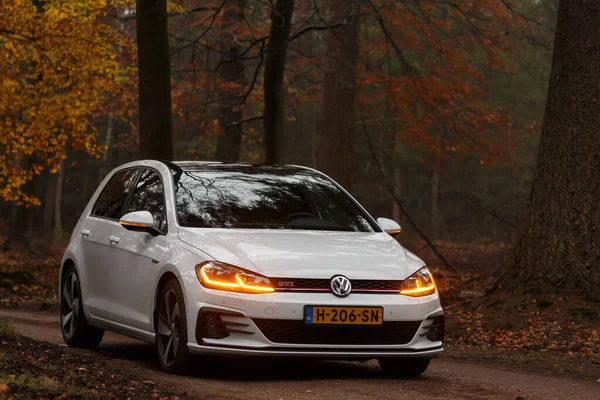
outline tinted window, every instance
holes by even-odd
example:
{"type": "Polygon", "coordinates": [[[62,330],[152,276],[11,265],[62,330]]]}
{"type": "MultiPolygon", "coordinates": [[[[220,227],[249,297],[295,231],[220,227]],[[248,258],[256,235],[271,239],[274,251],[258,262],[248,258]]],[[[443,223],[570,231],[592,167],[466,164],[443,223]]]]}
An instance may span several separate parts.
{"type": "Polygon", "coordinates": [[[131,169],[116,173],[105,187],[98,200],[95,206],[92,215],[114,219],[120,219],[123,214],[123,209],[128,195],[137,174],[137,170],[131,169]]]}
{"type": "Polygon", "coordinates": [[[159,175],[154,171],[148,170],[144,170],[141,175],[136,185],[129,205],[127,209],[127,213],[137,211],[148,211],[154,216],[155,227],[162,231],[166,231],[167,224],[165,212],[164,193],[162,182],[159,175]]]}
{"type": "Polygon", "coordinates": [[[273,168],[230,167],[226,169],[185,170],[176,174],[176,197],[179,222],[182,226],[197,227],[212,227],[335,230],[370,232],[375,231],[367,217],[352,200],[327,178],[316,174],[294,169],[290,170],[273,168]]]}

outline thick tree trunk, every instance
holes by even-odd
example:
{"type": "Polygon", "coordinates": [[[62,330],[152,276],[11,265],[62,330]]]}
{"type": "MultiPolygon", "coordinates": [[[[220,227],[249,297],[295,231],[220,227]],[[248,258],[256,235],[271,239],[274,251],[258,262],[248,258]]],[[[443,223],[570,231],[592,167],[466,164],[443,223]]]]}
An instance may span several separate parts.
{"type": "Polygon", "coordinates": [[[140,140],[140,154],[141,158],[172,160],[173,154],[170,72],[170,66],[167,30],[167,17],[166,0],[136,0],[136,22],[139,68],[139,118],[140,140]]]}
{"type": "Polygon", "coordinates": [[[600,102],[600,5],[597,1],[585,0],[561,0],[559,4],[552,69],[536,171],[529,203],[515,251],[515,261],[507,276],[506,282],[536,291],[551,289],[567,294],[585,294],[596,299],[600,298],[600,182],[599,174],[600,168],[600,114],[598,110],[600,102]]]}
{"type": "Polygon", "coordinates": [[[266,163],[273,164],[277,163],[281,158],[280,150],[284,124],[284,78],[286,55],[295,0],[277,0],[271,14],[271,25],[265,65],[264,86],[264,116],[263,120],[265,133],[265,157],[266,163]]]}
{"type": "Polygon", "coordinates": [[[242,45],[235,36],[236,27],[244,22],[243,10],[245,5],[245,0],[226,0],[224,8],[224,18],[225,22],[222,28],[222,43],[221,47],[223,64],[219,67],[219,75],[223,81],[236,84],[238,91],[226,91],[222,97],[232,99],[220,101],[220,124],[223,134],[218,137],[216,157],[218,161],[239,161],[241,152],[242,132],[239,126],[232,126],[232,124],[241,120],[243,115],[241,105],[240,92],[246,84],[243,61],[235,58],[239,55],[242,45]],[[236,59],[235,61],[225,61],[236,59]]]}
{"type": "Polygon", "coordinates": [[[317,167],[330,176],[347,189],[351,189],[352,175],[352,167],[355,115],[355,102],[357,91],[358,24],[356,14],[357,1],[349,0],[329,0],[328,5],[328,11],[333,17],[332,24],[346,20],[345,24],[328,32],[327,49],[327,57],[325,69],[323,104],[323,111],[321,119],[320,144],[317,159],[317,167]]]}

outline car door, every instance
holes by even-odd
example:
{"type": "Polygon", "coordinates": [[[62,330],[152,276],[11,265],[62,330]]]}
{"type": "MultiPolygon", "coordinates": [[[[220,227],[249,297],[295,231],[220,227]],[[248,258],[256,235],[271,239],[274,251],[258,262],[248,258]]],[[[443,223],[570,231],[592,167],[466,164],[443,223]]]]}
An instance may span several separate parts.
{"type": "Polygon", "coordinates": [[[82,237],[81,245],[85,267],[82,272],[86,293],[86,303],[91,316],[114,320],[112,288],[115,280],[111,266],[111,260],[115,245],[112,235],[115,228],[119,226],[119,220],[122,215],[128,197],[137,177],[138,169],[127,169],[115,173],[105,186],[97,200],[90,214],[86,219],[80,233],[82,237]]]}
{"type": "MultiPolygon", "coordinates": [[[[129,326],[149,331],[152,330],[152,302],[155,288],[156,276],[161,265],[160,260],[164,259],[163,254],[169,249],[164,235],[153,236],[149,233],[130,231],[120,226],[114,228],[113,235],[119,239],[119,243],[115,247],[114,259],[112,263],[115,276],[120,277],[114,281],[112,289],[115,311],[119,316],[121,322],[129,326]]],[[[148,211],[153,215],[156,228],[162,232],[166,233],[168,224],[166,214],[163,182],[159,173],[151,169],[142,169],[124,213],[137,211],[148,211]]]]}

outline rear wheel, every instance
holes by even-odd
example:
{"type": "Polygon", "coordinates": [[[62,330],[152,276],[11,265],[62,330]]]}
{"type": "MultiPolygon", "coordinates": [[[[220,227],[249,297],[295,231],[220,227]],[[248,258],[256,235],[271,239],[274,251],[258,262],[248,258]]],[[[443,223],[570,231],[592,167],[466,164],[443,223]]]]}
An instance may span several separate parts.
{"type": "Polygon", "coordinates": [[[427,369],[430,363],[430,359],[412,358],[382,358],[378,360],[380,366],[387,375],[399,377],[416,377],[424,373],[427,369]]]}
{"type": "Polygon", "coordinates": [[[156,346],[159,360],[162,370],[169,373],[182,373],[186,366],[189,356],[189,351],[187,345],[187,321],[183,294],[180,286],[177,280],[172,279],[162,289],[158,299],[155,327],[156,337],[156,346]]]}
{"type": "Polygon", "coordinates": [[[103,338],[104,330],[93,327],[88,324],[83,310],[80,281],[75,266],[71,266],[65,271],[62,286],[60,305],[60,320],[62,336],[66,344],[71,347],[82,348],[94,348],[98,346],[103,338]]]}

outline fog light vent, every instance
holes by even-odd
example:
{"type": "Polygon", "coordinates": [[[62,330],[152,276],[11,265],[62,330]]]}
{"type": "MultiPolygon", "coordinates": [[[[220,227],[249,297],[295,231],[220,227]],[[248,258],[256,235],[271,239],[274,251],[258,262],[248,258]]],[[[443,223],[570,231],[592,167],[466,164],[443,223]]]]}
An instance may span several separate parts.
{"type": "Polygon", "coordinates": [[[444,315],[442,315],[426,320],[428,324],[423,327],[424,332],[419,335],[421,336],[425,336],[431,341],[443,341],[444,337],[445,319],[444,315]]]}
{"type": "Polygon", "coordinates": [[[196,328],[196,337],[197,343],[201,344],[203,339],[223,339],[229,337],[231,333],[252,335],[255,333],[244,329],[249,327],[248,323],[230,321],[222,319],[222,316],[237,317],[243,317],[243,315],[239,313],[228,311],[224,311],[213,308],[202,308],[199,310],[196,328]]]}
{"type": "Polygon", "coordinates": [[[225,338],[229,336],[229,332],[225,328],[223,321],[219,313],[213,312],[204,312],[201,310],[199,314],[196,333],[197,339],[200,344],[201,338],[216,339],[221,339],[225,338]]]}

